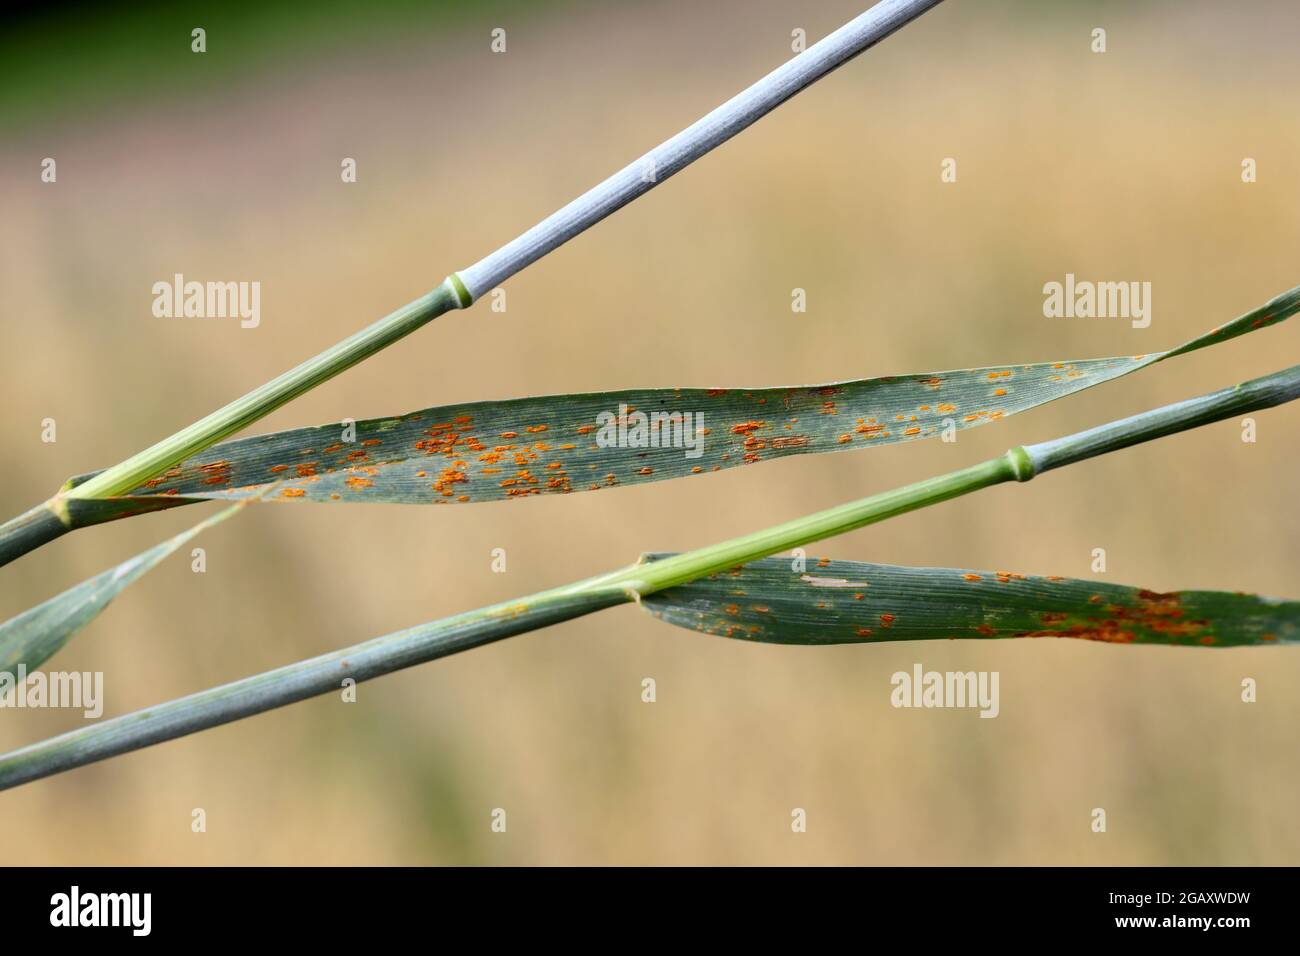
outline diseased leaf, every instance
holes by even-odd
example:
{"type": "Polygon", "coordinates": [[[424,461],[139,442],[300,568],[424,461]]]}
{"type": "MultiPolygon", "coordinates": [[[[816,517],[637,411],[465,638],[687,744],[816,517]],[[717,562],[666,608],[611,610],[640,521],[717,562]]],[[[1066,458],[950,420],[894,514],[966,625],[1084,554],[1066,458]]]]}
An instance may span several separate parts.
{"type": "Polygon", "coordinates": [[[843,561],[812,561],[804,572],[793,570],[791,558],[769,558],[643,597],[642,604],[656,617],[678,626],[721,636],[767,643],[818,645],[911,640],[1040,637],[1066,637],[1116,643],[1157,644],[1223,647],[1300,643],[1300,602],[1218,591],[1153,592],[1133,587],[1053,576],[1039,577],[1004,571],[976,571],[942,568],[913,568],[843,561]]]}
{"type": "MultiPolygon", "coordinates": [[[[431,408],[397,417],[357,422],[354,442],[343,441],[343,427],[334,423],[225,442],[151,480],[126,497],[98,502],[79,500],[72,518],[79,525],[117,518],[123,508],[157,507],[160,497],[171,503],[259,495],[273,482],[283,482],[274,497],[285,500],[451,503],[491,501],[658,481],[801,454],[833,452],[933,437],[947,427],[961,429],[986,424],[1130,373],[1177,354],[1184,354],[1284,320],[1300,308],[1300,288],[1167,353],[920,373],[812,386],[758,389],[650,389],[527,398],[431,408]],[[642,415],[646,416],[645,446],[628,446],[642,415]],[[628,425],[623,441],[607,442],[620,420],[628,425]]],[[[73,486],[93,476],[72,478],[73,486]]]]}
{"type": "Polygon", "coordinates": [[[202,531],[226,519],[247,502],[242,502],[222,510],[191,528],[127,560],[22,613],[0,625],[0,671],[14,673],[20,665],[29,671],[38,667],[66,644],[68,640],[92,620],[124,589],[202,531]]]}

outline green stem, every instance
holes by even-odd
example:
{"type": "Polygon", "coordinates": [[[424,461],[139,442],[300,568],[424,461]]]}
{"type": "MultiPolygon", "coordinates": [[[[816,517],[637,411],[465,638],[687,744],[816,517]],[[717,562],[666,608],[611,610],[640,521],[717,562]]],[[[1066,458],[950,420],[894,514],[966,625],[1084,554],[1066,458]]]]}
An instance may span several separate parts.
{"type": "Polygon", "coordinates": [[[999,457],[944,475],[924,480],[800,518],[722,543],[634,567],[618,573],[619,584],[638,595],[649,594],[808,543],[832,537],[899,515],[1011,480],[1028,480],[1032,477],[1022,448],[1016,448],[999,457]]]}
{"type": "Polygon", "coordinates": [[[411,302],[318,355],[189,426],[64,493],[70,499],[106,498],[126,494],[148,479],[238,431],[414,331],[451,309],[462,307],[465,298],[449,276],[437,289],[411,302]]]}
{"type": "Polygon", "coordinates": [[[46,502],[0,525],[0,565],[6,564],[25,554],[54,540],[72,529],[59,518],[52,506],[54,502],[46,502]]]}

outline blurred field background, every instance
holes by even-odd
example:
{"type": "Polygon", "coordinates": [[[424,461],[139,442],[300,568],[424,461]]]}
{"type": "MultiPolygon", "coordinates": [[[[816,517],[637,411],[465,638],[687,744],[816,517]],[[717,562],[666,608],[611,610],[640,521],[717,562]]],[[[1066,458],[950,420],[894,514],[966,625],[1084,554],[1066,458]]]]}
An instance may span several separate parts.
{"type": "MultiPolygon", "coordinates": [[[[751,645],[677,631],[628,606],[362,685],[356,705],[326,697],[1,794],[0,864],[196,864],[1300,864],[1299,655],[1291,650],[1127,648],[1061,640],[796,648],[751,645]],[[1001,672],[1001,716],[891,708],[889,676],[912,667],[1001,672]],[[791,808],[807,809],[808,833],[790,833],[791,808]],[[1240,702],[1243,677],[1259,681],[1259,703],[1240,702]],[[1091,808],[1107,809],[1108,833],[1090,832],[1091,808]],[[658,703],[640,702],[642,678],[657,679],[658,703]],[[488,828],[495,807],[508,810],[507,834],[488,828]],[[193,808],[207,811],[207,833],[190,832],[193,808]]],[[[1300,282],[1300,132],[1294,123],[1300,14],[1289,2],[1045,3],[951,0],[599,227],[508,283],[508,311],[453,313],[255,426],[262,431],[480,399],[625,387],[794,384],[1012,362],[1142,353],[1174,346],[1300,282]],[[1044,319],[1041,286],[1070,272],[1082,279],[1152,281],[1154,322],[1044,319]],[[958,159],[958,183],[939,183],[942,158],[958,159]],[[791,288],[807,289],[808,313],[790,313],[791,288]],[[1107,29],[1109,53],[1089,52],[1094,26],[1107,29]],[[1242,157],[1258,160],[1259,182],[1240,182],[1242,157]]],[[[115,462],[322,349],[470,263],[733,94],[788,56],[794,27],[816,40],[863,8],[848,1],[594,2],[232,6],[222,13],[169,6],[65,8],[11,23],[0,46],[1,511],[10,516],[49,496],[67,476],[115,462]],[[262,324],[152,318],[150,286],[173,276],[262,282],[262,324]],[[208,53],[189,53],[191,27],[206,27],[208,53]],[[359,182],[340,183],[341,158],[357,158],[359,182]],[[38,180],[44,156],[58,159],[57,185],[38,180]],[[507,29],[508,53],[489,52],[489,30],[507,29]],[[40,443],[44,417],[57,419],[58,443],[40,443]]],[[[942,443],[776,462],[679,483],[460,508],[265,506],[205,534],[206,575],[179,554],[128,591],[50,666],[104,672],[110,716],[417,623],[613,568],[648,550],[688,549],[1293,363],[1300,330],[1291,323],[942,443]],[[507,549],[509,573],[490,573],[495,547],[507,549]]],[[[1157,589],[1220,588],[1299,597],[1298,406],[1258,414],[1258,443],[1244,445],[1232,421],[861,530],[809,550],[815,556],[1087,576],[1093,547],[1108,549],[1109,580],[1157,589]]],[[[194,523],[198,507],[77,532],[0,571],[0,613],[7,617],[194,523]]],[[[0,711],[3,750],[82,724],[79,712],[0,711]]]]}

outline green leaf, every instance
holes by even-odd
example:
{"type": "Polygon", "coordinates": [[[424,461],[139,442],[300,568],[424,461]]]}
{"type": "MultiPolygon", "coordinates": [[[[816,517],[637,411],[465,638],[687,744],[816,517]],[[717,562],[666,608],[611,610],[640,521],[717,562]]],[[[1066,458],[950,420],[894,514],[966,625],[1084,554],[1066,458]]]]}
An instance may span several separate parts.
{"type": "Polygon", "coordinates": [[[13,673],[20,665],[29,671],[38,667],[66,644],[69,639],[88,624],[124,589],[202,531],[224,520],[246,504],[242,502],[222,510],[191,528],[91,578],[0,625],[0,671],[13,673]]]}
{"type": "Polygon", "coordinates": [[[1222,647],[1300,643],[1300,602],[1222,591],[1186,591],[1159,593],[1128,586],[1052,576],[1042,577],[1003,571],[974,571],[944,568],[913,568],[844,561],[816,561],[799,571],[788,558],[768,558],[643,597],[642,605],[656,617],[676,625],[709,634],[766,643],[815,645],[913,640],[1066,637],[1107,642],[1222,647]]]}
{"type": "MultiPolygon", "coordinates": [[[[127,502],[156,507],[160,497],[172,503],[260,495],[270,482],[284,482],[275,497],[286,500],[427,503],[483,502],[653,482],[796,455],[844,451],[935,437],[949,423],[958,430],[987,424],[1157,363],[1280,322],[1300,309],[1299,287],[1230,322],[1171,351],[1132,356],[920,373],[810,386],[757,389],[647,389],[527,398],[430,408],[402,416],[357,422],[354,442],[343,442],[343,428],[336,424],[297,429],[221,443],[140,486],[127,497],[105,501],[68,499],[72,527],[115,518],[127,502]],[[618,416],[625,407],[628,415],[686,413],[703,426],[698,457],[689,457],[683,447],[610,447],[601,441],[602,415],[618,416]]],[[[690,427],[684,421],[655,436],[656,445],[691,439],[690,427]]],[[[73,487],[93,476],[72,478],[73,487]]]]}

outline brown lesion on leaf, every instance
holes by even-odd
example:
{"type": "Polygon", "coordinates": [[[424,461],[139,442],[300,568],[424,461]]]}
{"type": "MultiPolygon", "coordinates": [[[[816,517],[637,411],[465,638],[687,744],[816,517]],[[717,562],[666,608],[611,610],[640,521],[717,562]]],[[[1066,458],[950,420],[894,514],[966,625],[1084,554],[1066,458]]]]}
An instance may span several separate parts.
{"type": "Polygon", "coordinates": [[[1097,622],[1093,623],[1073,625],[1067,628],[1016,632],[1014,637],[1063,637],[1114,643],[1132,643],[1136,638],[1135,632],[1118,627],[1117,622],[1097,622]]]}
{"type": "MultiPolygon", "coordinates": [[[[1194,640],[1199,644],[1212,645],[1218,640],[1209,630],[1212,625],[1208,620],[1187,620],[1182,605],[1181,596],[1176,593],[1161,593],[1144,590],[1137,592],[1135,606],[1107,604],[1097,618],[1083,617],[1067,613],[1045,612],[1039,617],[1045,628],[1015,633],[1017,637],[1064,637],[1115,643],[1133,643],[1144,635],[1156,643],[1184,643],[1194,640]]],[[[1093,595],[1088,598],[1090,604],[1101,604],[1101,595],[1093,595]]]]}
{"type": "Polygon", "coordinates": [[[229,485],[232,475],[232,463],[227,460],[221,460],[200,465],[198,469],[203,477],[203,485],[229,485]]]}

